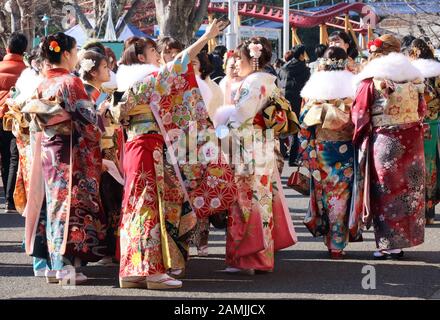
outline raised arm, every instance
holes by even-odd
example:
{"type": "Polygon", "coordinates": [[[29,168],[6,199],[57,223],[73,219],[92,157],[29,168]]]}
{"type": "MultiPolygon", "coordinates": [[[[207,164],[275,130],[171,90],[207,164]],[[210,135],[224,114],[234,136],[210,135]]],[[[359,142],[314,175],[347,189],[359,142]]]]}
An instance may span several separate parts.
{"type": "Polygon", "coordinates": [[[207,28],[205,34],[201,37],[193,44],[176,56],[176,59],[180,59],[186,54],[188,54],[191,60],[195,59],[200,52],[210,40],[216,38],[225,27],[225,22],[215,19],[207,28]]]}

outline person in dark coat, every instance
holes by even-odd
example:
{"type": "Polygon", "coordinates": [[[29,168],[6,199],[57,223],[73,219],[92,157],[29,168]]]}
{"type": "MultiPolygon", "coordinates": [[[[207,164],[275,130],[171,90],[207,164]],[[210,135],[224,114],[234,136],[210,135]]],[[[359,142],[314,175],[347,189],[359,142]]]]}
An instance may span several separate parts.
{"type": "MultiPolygon", "coordinates": [[[[311,73],[306,64],[306,50],[304,45],[297,45],[291,50],[293,55],[292,59],[285,64],[281,69],[280,74],[280,85],[282,92],[291,104],[293,110],[299,118],[302,103],[302,99],[300,93],[303,88],[310,77],[311,73]]],[[[289,165],[294,167],[298,154],[297,155],[298,146],[298,139],[295,135],[292,145],[289,157],[289,165]]]]}
{"type": "Polygon", "coordinates": [[[10,90],[16,83],[22,72],[26,67],[23,57],[28,45],[28,41],[24,34],[18,33],[13,33],[8,42],[7,53],[0,65],[0,143],[1,165],[1,170],[2,180],[5,192],[6,203],[5,208],[5,213],[15,212],[15,206],[13,197],[17,175],[18,167],[19,155],[16,143],[16,140],[11,131],[7,131],[3,130],[3,116],[9,110],[5,102],[9,95],[10,90]]]}

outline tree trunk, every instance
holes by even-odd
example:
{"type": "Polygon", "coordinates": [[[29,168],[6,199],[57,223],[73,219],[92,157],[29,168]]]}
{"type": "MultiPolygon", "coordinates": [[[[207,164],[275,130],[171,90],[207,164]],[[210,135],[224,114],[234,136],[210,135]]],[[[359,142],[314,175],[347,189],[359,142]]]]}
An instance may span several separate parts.
{"type": "Polygon", "coordinates": [[[207,13],[207,9],[209,2],[209,0],[160,0],[155,0],[156,12],[156,16],[160,29],[160,36],[170,36],[175,38],[187,46],[191,43],[195,33],[199,28],[203,20],[207,13]],[[197,2],[199,2],[199,7],[195,7],[197,2]]]}
{"type": "Polygon", "coordinates": [[[20,30],[20,11],[16,0],[11,0],[9,1],[11,12],[11,32],[15,32],[20,30]]]}
{"type": "Polygon", "coordinates": [[[34,37],[35,37],[35,20],[34,16],[35,8],[35,1],[31,0],[17,0],[17,3],[20,9],[21,21],[21,32],[27,37],[28,41],[28,46],[27,50],[32,49],[34,37]]]}

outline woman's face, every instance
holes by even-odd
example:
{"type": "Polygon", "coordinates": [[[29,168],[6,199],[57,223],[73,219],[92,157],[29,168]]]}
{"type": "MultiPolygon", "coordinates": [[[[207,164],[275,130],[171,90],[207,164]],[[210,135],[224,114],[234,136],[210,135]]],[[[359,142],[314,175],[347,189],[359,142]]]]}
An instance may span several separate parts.
{"type": "Polygon", "coordinates": [[[243,78],[247,76],[251,73],[252,73],[253,69],[251,65],[251,61],[247,57],[242,54],[240,56],[236,58],[235,66],[236,70],[238,76],[243,78]]]}
{"type": "Polygon", "coordinates": [[[225,72],[227,76],[232,77],[236,77],[238,76],[236,66],[235,68],[236,60],[234,57],[232,57],[228,59],[226,64],[226,68],[225,72]]]}
{"type": "Polygon", "coordinates": [[[201,72],[200,71],[201,63],[200,65],[200,60],[198,58],[194,58],[196,59],[192,60],[192,64],[194,69],[195,74],[199,76],[200,76],[201,72]]]}
{"type": "Polygon", "coordinates": [[[339,37],[335,37],[329,42],[329,46],[332,47],[339,47],[343,49],[347,52],[349,47],[349,44],[345,42],[344,41],[344,40],[339,37]]]}
{"type": "Polygon", "coordinates": [[[96,82],[103,83],[110,81],[110,70],[108,66],[108,64],[106,60],[102,60],[97,70],[92,72],[91,74],[96,82]]]}
{"type": "Polygon", "coordinates": [[[63,56],[66,61],[66,65],[68,66],[68,70],[71,72],[75,71],[78,64],[78,50],[76,46],[74,48],[69,51],[65,51],[63,54],[63,56]]]}
{"type": "Polygon", "coordinates": [[[161,54],[161,59],[163,64],[169,63],[170,62],[174,60],[174,58],[181,52],[177,49],[171,48],[171,49],[167,47],[161,54]]]}
{"type": "Polygon", "coordinates": [[[152,46],[151,44],[148,44],[144,52],[146,59],[146,63],[149,64],[156,66],[160,66],[160,56],[157,50],[156,46],[152,46]]]}

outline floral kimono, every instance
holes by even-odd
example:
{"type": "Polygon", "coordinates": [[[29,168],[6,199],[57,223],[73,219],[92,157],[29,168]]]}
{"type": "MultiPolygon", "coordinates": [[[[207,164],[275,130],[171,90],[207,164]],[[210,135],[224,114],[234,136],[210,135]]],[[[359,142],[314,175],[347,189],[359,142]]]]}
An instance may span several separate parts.
{"type": "MultiPolygon", "coordinates": [[[[80,79],[72,75],[66,69],[56,68],[48,71],[47,76],[39,86],[36,99],[31,100],[23,109],[23,113],[28,113],[36,117],[36,122],[42,130],[41,141],[36,148],[31,177],[31,192],[34,196],[33,203],[26,208],[27,227],[36,233],[42,202],[46,196],[47,217],[46,234],[51,263],[53,270],[60,270],[67,264],[80,260],[84,262],[95,262],[104,257],[106,249],[105,243],[106,223],[99,195],[99,185],[102,168],[100,141],[103,129],[102,118],[96,114],[94,105],[89,99],[80,79]]],[[[34,237],[26,237],[26,250],[32,253],[35,243],[34,237]]]]}
{"type": "MultiPolygon", "coordinates": [[[[184,269],[188,257],[189,241],[197,220],[193,207],[202,208],[205,201],[209,201],[212,208],[218,207],[220,195],[214,196],[210,193],[206,193],[206,197],[196,197],[192,203],[188,202],[190,192],[199,186],[205,173],[211,148],[204,135],[212,127],[188,56],[186,55],[180,60],[173,61],[159,70],[149,65],[120,66],[117,77],[120,91],[128,90],[123,99],[112,111],[115,118],[125,125],[128,136],[124,157],[124,165],[125,183],[122,218],[120,229],[121,260],[119,277],[148,276],[165,272],[171,269],[184,269]],[[199,155],[199,161],[178,163],[175,154],[176,141],[182,142],[192,129],[197,129],[200,134],[192,150],[199,155]]],[[[211,181],[215,184],[222,184],[211,174],[211,181]]],[[[211,173],[221,175],[221,169],[211,173]]],[[[210,143],[217,144],[217,139],[210,143]]]]}
{"type": "Polygon", "coordinates": [[[292,246],[297,242],[297,238],[283,192],[282,186],[274,155],[274,137],[270,138],[270,133],[263,132],[253,125],[254,120],[261,111],[276,88],[274,76],[261,72],[250,74],[244,81],[238,91],[233,105],[228,105],[219,109],[215,117],[215,123],[219,125],[226,125],[232,129],[230,136],[233,142],[245,137],[250,137],[249,143],[235,143],[239,150],[233,149],[232,154],[238,154],[242,155],[240,162],[234,161],[236,178],[236,182],[240,191],[238,203],[232,206],[229,213],[228,220],[226,247],[226,264],[230,267],[242,269],[251,269],[263,271],[270,271],[274,269],[274,255],[276,251],[292,246]]]}
{"type": "MultiPolygon", "coordinates": [[[[100,185],[100,193],[103,209],[106,216],[107,224],[107,244],[108,256],[112,257],[116,255],[116,251],[119,232],[119,227],[121,216],[121,211],[123,191],[123,185],[119,182],[107,171],[102,173],[100,185]]],[[[115,124],[109,110],[105,117],[105,133],[102,137],[101,141],[102,159],[113,162],[116,168],[121,171],[120,159],[119,155],[122,147],[123,133],[119,126],[115,124]]],[[[92,102],[96,104],[101,94],[101,92],[92,85],[85,83],[84,86],[92,102]]]]}
{"type": "Polygon", "coordinates": [[[440,160],[438,151],[439,149],[439,122],[440,100],[440,63],[435,60],[420,59],[413,61],[413,65],[420,70],[425,78],[425,99],[427,106],[427,113],[425,119],[425,125],[428,126],[426,134],[424,147],[425,151],[426,177],[426,219],[433,219],[435,216],[435,207],[440,200],[440,170],[439,172],[440,160]]]}
{"type": "Polygon", "coordinates": [[[349,240],[348,224],[351,200],[351,193],[353,182],[354,151],[352,139],[354,129],[351,119],[351,106],[354,93],[352,84],[354,76],[348,71],[319,71],[314,73],[303,89],[301,95],[306,101],[300,115],[301,129],[299,136],[300,145],[299,153],[304,165],[309,170],[311,191],[309,208],[304,222],[314,236],[324,236],[324,241],[329,250],[344,250],[349,240]]]}
{"type": "Polygon", "coordinates": [[[379,250],[400,249],[419,245],[424,242],[425,212],[425,165],[423,120],[425,116],[426,106],[423,97],[424,89],[423,76],[404,55],[397,53],[392,54],[372,60],[360,74],[358,80],[360,84],[353,104],[352,113],[355,130],[353,139],[356,154],[355,171],[355,184],[353,193],[352,214],[350,220],[350,231],[354,238],[359,237],[362,227],[374,225],[376,243],[379,250]]]}

